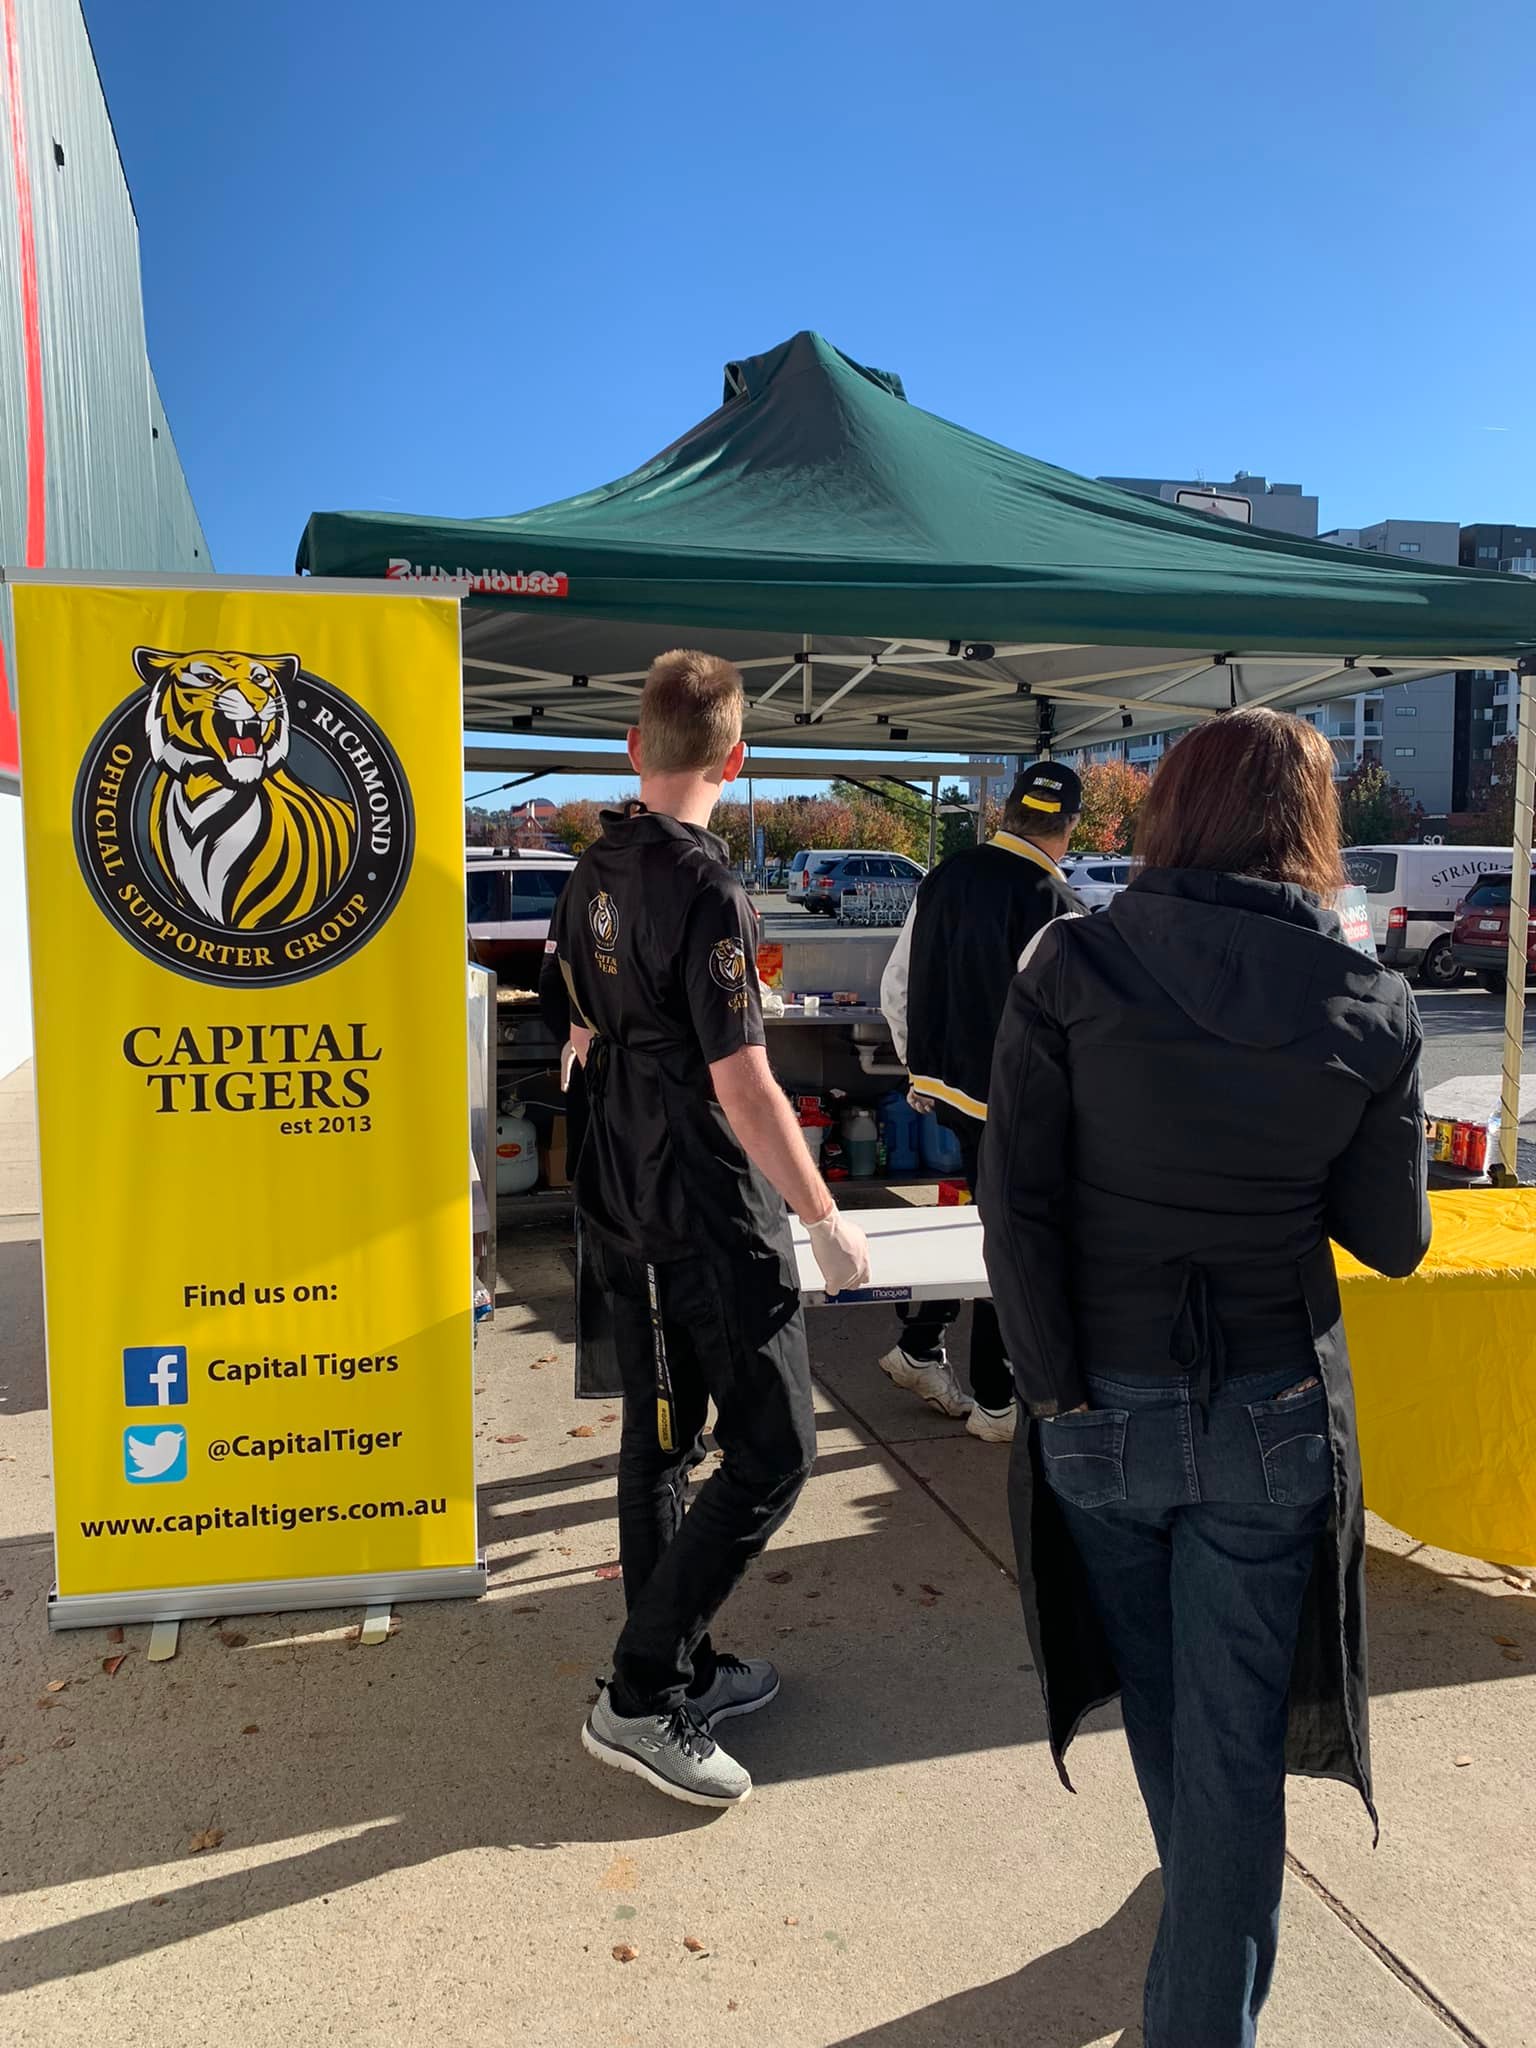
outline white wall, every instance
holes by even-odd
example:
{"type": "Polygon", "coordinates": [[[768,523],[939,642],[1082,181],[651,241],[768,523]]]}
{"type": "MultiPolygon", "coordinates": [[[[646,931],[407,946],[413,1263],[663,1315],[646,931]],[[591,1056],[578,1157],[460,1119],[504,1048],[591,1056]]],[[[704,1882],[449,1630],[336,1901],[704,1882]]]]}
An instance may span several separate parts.
{"type": "Polygon", "coordinates": [[[0,792],[0,1077],[4,1077],[32,1055],[32,1034],[22,851],[20,798],[14,794],[0,792]]]}

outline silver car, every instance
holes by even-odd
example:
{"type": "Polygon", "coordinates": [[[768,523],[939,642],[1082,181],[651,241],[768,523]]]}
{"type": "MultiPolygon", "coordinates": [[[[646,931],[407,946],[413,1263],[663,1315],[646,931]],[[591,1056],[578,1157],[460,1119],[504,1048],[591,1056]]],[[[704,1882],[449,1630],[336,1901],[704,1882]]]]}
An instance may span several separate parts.
{"type": "Polygon", "coordinates": [[[1128,858],[1096,859],[1090,857],[1075,864],[1068,876],[1069,885],[1086,910],[1092,913],[1100,912],[1123,890],[1131,879],[1133,864],[1128,858]]]}

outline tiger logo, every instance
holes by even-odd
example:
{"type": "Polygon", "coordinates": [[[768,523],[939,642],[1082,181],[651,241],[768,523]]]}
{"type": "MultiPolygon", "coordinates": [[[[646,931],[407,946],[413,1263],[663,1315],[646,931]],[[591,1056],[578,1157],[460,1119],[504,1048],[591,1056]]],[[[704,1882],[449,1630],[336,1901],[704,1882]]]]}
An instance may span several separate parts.
{"type": "Polygon", "coordinates": [[[599,950],[605,953],[612,953],[617,943],[619,921],[616,907],[606,891],[599,890],[590,903],[588,916],[590,929],[599,950]]]}
{"type": "Polygon", "coordinates": [[[745,946],[738,940],[723,940],[714,945],[709,964],[710,974],[717,984],[731,994],[738,994],[745,988],[746,976],[745,946]]]}
{"type": "Polygon", "coordinates": [[[304,784],[289,767],[290,719],[288,696],[302,669],[298,656],[207,651],[175,652],[140,645],[133,650],[133,664],[150,691],[143,721],[157,775],[149,801],[149,845],[176,899],[218,927],[254,933],[299,923],[335,893],[351,865],[359,834],[355,804],[304,784]]]}

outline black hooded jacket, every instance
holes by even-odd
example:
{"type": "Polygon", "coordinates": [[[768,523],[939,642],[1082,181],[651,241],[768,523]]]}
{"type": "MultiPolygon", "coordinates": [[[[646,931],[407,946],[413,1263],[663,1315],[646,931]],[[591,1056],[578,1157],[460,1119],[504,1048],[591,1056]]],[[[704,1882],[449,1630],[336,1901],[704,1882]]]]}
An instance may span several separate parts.
{"type": "Polygon", "coordinates": [[[1086,1400],[1086,1372],[1223,1374],[1286,1364],[1311,1348],[1306,1275],[1332,1238],[1379,1272],[1401,1276],[1415,1269],[1429,1244],[1416,1005],[1404,980],[1341,943],[1336,917],[1298,888],[1200,870],[1148,870],[1099,917],[1053,923],[1013,986],[995,1047],[979,1193],[992,1293],[1022,1397],[1033,1414],[1050,1415],[1086,1400]]]}

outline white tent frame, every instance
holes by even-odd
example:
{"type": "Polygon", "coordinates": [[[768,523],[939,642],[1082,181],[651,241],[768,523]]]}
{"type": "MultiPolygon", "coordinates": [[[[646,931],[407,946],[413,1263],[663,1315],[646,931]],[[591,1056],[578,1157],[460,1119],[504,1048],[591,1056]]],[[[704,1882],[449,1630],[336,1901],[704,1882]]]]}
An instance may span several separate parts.
{"type": "MultiPolygon", "coordinates": [[[[1045,752],[1119,717],[1122,728],[1157,730],[1201,720],[1242,705],[1283,705],[1355,694],[1365,679],[1400,681],[1462,669],[1507,670],[1518,674],[1518,731],[1499,1152],[1494,1178],[1504,1185],[1518,1185],[1518,1137],[1536,781],[1536,657],[1449,654],[1402,656],[1361,651],[1345,656],[1242,649],[1216,651],[1203,661],[1195,650],[1146,661],[1115,662],[1116,649],[1060,643],[1017,643],[995,646],[892,638],[874,653],[816,649],[811,636],[802,636],[798,655],[786,665],[784,652],[739,660],[749,684],[765,670],[777,675],[749,705],[747,736],[754,746],[781,734],[805,750],[803,766],[786,772],[826,776],[816,752],[836,744],[855,751],[893,726],[902,733],[916,722],[931,752],[1020,751],[1016,736],[991,737],[948,716],[1023,695],[1092,707],[1097,716],[1045,742],[1045,752]],[[988,671],[991,662],[1031,662],[1071,654],[1102,657],[1107,665],[1087,672],[1030,678],[988,671]],[[870,698],[867,685],[884,671],[939,685],[942,694],[915,700],[870,698]],[[799,671],[801,708],[788,716],[768,709],[799,671]],[[1201,702],[1193,685],[1215,672],[1227,676],[1226,704],[1210,688],[1201,702]],[[816,667],[839,675],[838,687],[818,705],[814,680],[816,667]],[[1269,688],[1248,689],[1249,671],[1280,672],[1269,688]],[[1117,682],[1147,686],[1121,694],[1098,687],[1117,682]]],[[[542,696],[582,689],[583,711],[563,718],[583,736],[611,738],[631,722],[645,670],[576,676],[465,653],[463,703],[465,725],[505,726],[513,690],[535,708],[542,696]],[[505,678],[499,686],[471,683],[468,672],[505,678]]],[[[231,590],[465,596],[464,589],[446,581],[429,587],[380,579],[219,576],[7,568],[0,581],[106,587],[231,590]]],[[[869,780],[899,772],[896,760],[863,763],[869,780]]],[[[508,748],[483,765],[515,766],[519,749],[508,748]]],[[[592,759],[577,757],[563,772],[591,773],[592,759]]],[[[663,645],[668,629],[659,623],[650,637],[663,645]]]]}

